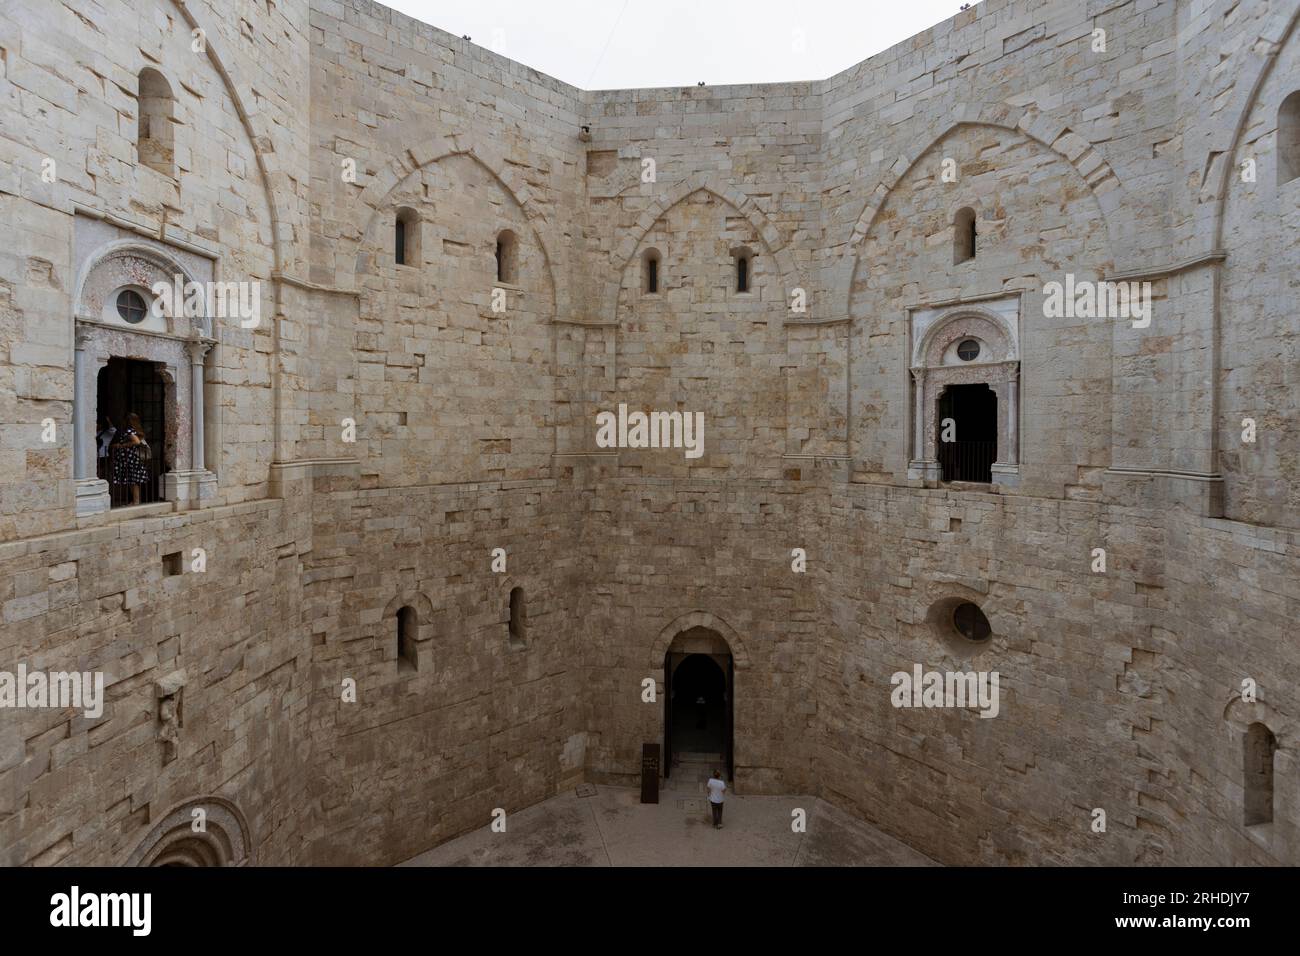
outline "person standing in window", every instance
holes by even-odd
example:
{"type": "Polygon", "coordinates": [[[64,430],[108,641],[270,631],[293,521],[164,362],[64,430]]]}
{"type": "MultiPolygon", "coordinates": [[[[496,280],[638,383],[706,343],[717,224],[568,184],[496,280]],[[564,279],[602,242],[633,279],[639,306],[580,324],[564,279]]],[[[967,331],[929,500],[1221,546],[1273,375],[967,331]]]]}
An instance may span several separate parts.
{"type": "Polygon", "coordinates": [[[101,422],[102,427],[97,434],[97,477],[101,479],[107,479],[111,446],[117,431],[112,421],[108,416],[104,416],[101,422]]]}
{"type": "Polygon", "coordinates": [[[133,412],[127,415],[126,429],[118,434],[113,442],[112,475],[111,484],[131,486],[131,504],[136,505],[141,504],[141,488],[149,479],[149,471],[145,461],[150,451],[139,416],[133,412]]]}

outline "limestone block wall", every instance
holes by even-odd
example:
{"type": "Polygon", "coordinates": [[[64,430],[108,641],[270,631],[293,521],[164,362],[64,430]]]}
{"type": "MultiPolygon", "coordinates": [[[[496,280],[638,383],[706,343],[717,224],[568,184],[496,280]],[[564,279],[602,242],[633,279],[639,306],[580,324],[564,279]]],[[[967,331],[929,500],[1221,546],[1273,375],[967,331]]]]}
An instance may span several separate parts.
{"type": "Polygon", "coordinates": [[[644,702],[642,680],[653,677],[662,695],[664,655],[677,632],[696,625],[709,627],[729,641],[734,664],[735,786],[740,793],[802,793],[817,785],[814,762],[820,717],[816,667],[828,636],[814,575],[792,571],[792,548],[804,548],[813,563],[825,559],[819,541],[807,539],[805,521],[826,498],[816,482],[721,482],[644,478],[610,480],[594,491],[584,530],[584,544],[596,557],[584,599],[585,697],[593,716],[588,745],[588,771],[598,780],[632,784],[639,774],[641,745],[663,740],[663,701],[644,702]]]}
{"type": "Polygon", "coordinates": [[[1277,752],[1274,824],[1247,828],[1243,820],[1242,678],[1269,674],[1250,713],[1282,731],[1288,674],[1295,673],[1294,653],[1275,639],[1297,571],[1291,535],[1212,519],[1175,519],[1085,502],[1058,502],[849,486],[844,507],[833,508],[821,528],[838,569],[823,578],[834,624],[827,633],[836,646],[821,657],[817,681],[823,734],[816,771],[826,795],[946,863],[1262,864],[1294,860],[1296,791],[1286,746],[1277,752]],[[923,670],[996,671],[1000,676],[1000,711],[990,720],[971,710],[893,708],[891,674],[923,670]],[[951,596],[974,602],[987,614],[995,636],[987,646],[968,645],[927,618],[933,603],[951,596]],[[1092,572],[1092,547],[1107,549],[1107,572],[1092,572]],[[1091,830],[1097,807],[1108,814],[1105,834],[1091,830]],[[865,550],[854,546],[868,535],[878,546],[865,550]],[[1246,599],[1242,581],[1259,582],[1246,599]]]}
{"type": "Polygon", "coordinates": [[[285,262],[276,247],[290,244],[294,233],[287,209],[295,198],[284,174],[292,172],[306,130],[290,106],[291,91],[307,60],[301,8],[251,5],[234,19],[226,9],[153,0],[143,3],[112,2],[84,10],[35,2],[8,3],[2,23],[4,56],[3,152],[0,156],[0,201],[10,236],[1,270],[4,320],[0,325],[7,377],[0,538],[13,539],[71,526],[72,433],[64,427],[53,444],[42,441],[40,423],[48,417],[63,424],[71,420],[73,321],[82,264],[72,259],[76,215],[107,216],[136,234],[207,250],[219,261],[222,280],[259,282],[264,322],[255,330],[224,322],[215,330],[219,343],[207,372],[220,409],[220,454],[209,465],[221,475],[219,501],[232,502],[265,497],[273,442],[272,381],[275,300],[272,273],[285,262]],[[137,162],[138,76],[147,67],[165,78],[174,98],[172,123],[174,176],[137,162]],[[271,137],[284,146],[275,158],[271,137]]]}
{"type": "Polygon", "coordinates": [[[172,806],[194,798],[221,797],[241,808],[261,861],[292,862],[299,850],[299,810],[308,799],[311,689],[301,617],[303,560],[309,529],[281,502],[268,500],[0,544],[0,658],[6,671],[90,671],[104,674],[103,714],[91,718],[78,709],[6,708],[0,730],[0,860],[4,865],[51,864],[105,865],[122,863],[172,806]],[[176,754],[170,759],[162,733],[159,684],[182,673],[176,754]],[[196,570],[199,548],[206,570],[196,570]]]}
{"type": "Polygon", "coordinates": [[[313,496],[313,549],[304,566],[304,658],[309,658],[315,691],[311,711],[315,755],[310,776],[312,820],[302,861],[328,864],[398,862],[468,830],[490,823],[493,809],[520,810],[584,779],[589,711],[573,689],[582,683],[587,634],[575,624],[582,595],[576,584],[588,571],[576,538],[575,498],[548,482],[502,484],[483,483],[365,491],[340,488],[313,496]],[[413,607],[418,623],[413,667],[398,659],[397,611],[413,607]],[[508,634],[513,589],[523,589],[522,646],[508,634]],[[356,703],[343,700],[343,680],[355,680],[356,703]],[[493,572],[495,547],[505,551],[504,572],[493,572]]]}
{"type": "Polygon", "coordinates": [[[662,706],[640,699],[677,627],[714,626],[736,655],[736,786],[743,792],[820,794],[947,863],[1294,863],[1298,855],[1293,684],[1300,667],[1287,636],[1297,613],[1294,181],[1278,183],[1278,112],[1294,73],[1296,1],[1235,3],[989,0],[824,82],[586,93],[366,0],[45,5],[17,0],[0,14],[0,260],[0,666],[104,670],[110,699],[100,720],[57,711],[6,711],[0,721],[0,863],[123,863],[192,799],[222,802],[260,863],[391,863],[585,780],[631,783],[642,743],[661,739],[662,706]],[[204,257],[220,278],[263,283],[262,326],[218,325],[207,374],[218,498],[209,509],[76,519],[70,436],[78,240],[103,227],[204,257]],[[995,494],[920,487],[907,473],[911,431],[906,309],[1020,295],[1021,486],[995,494]],[[1000,716],[890,707],[889,675],[915,665],[1000,671],[1000,716]],[[1042,286],[1066,276],[1151,281],[1152,325],[1045,316],[1042,286]],[[595,413],[628,408],[705,413],[704,455],[595,447],[595,413]],[[176,94],[175,179],[136,162],[137,75],[145,65],[164,73],[176,94]],[[1274,822],[1244,823],[1244,732],[1257,720],[1276,733],[1274,822]],[[976,651],[935,630],[933,608],[960,597],[986,609],[995,637],[976,651]],[[977,209],[978,257],[955,264],[953,212],[977,209]],[[510,591],[525,592],[525,646],[509,637],[510,591]],[[162,703],[183,672],[183,723],[172,728],[162,703]],[[394,262],[395,218],[406,210],[411,264],[394,262]],[[734,289],[736,252],[753,253],[752,293],[734,289]],[[660,254],[660,293],[646,294],[642,264],[648,249],[660,254]],[[397,615],[405,607],[416,631],[401,661],[397,615]],[[511,235],[509,275],[496,276],[496,242],[511,235]],[[808,573],[791,571],[792,548],[808,551],[808,573]],[[1092,809],[1107,810],[1108,833],[1091,832],[1092,809]],[[60,425],[56,442],[39,441],[45,417],[60,425]],[[202,547],[207,571],[184,565],[202,547]]]}
{"type": "Polygon", "coordinates": [[[1279,147],[1279,113],[1284,99],[1300,88],[1296,78],[1300,55],[1295,29],[1296,10],[1280,5],[1259,28],[1280,44],[1274,60],[1252,63],[1261,83],[1244,116],[1235,151],[1223,158],[1225,185],[1216,238],[1228,257],[1222,268],[1218,436],[1227,480],[1225,514],[1240,520],[1294,528],[1300,525],[1300,399],[1297,389],[1296,275],[1300,260],[1294,237],[1300,218],[1300,179],[1285,179],[1279,147]],[[1243,441],[1247,418],[1256,425],[1256,441],[1243,441]],[[1244,164],[1253,162],[1254,182],[1246,181],[1244,164]]]}
{"type": "Polygon", "coordinates": [[[1043,285],[1070,271],[1081,281],[1097,281],[1110,267],[1103,215],[1085,180],[1060,157],[1016,131],[968,125],[954,131],[921,156],[900,179],[876,213],[860,249],[849,305],[856,332],[850,370],[850,446],[860,473],[887,473],[895,483],[905,481],[913,404],[905,369],[911,362],[907,308],[1025,292],[1019,308],[1021,414],[1019,460],[1023,493],[1056,497],[1098,494],[1102,469],[1110,464],[1110,323],[1092,317],[1044,316],[1043,285]],[[975,210],[978,249],[974,258],[954,263],[954,216],[962,207],[975,210]],[[958,181],[942,182],[942,162],[954,160],[958,181]]]}

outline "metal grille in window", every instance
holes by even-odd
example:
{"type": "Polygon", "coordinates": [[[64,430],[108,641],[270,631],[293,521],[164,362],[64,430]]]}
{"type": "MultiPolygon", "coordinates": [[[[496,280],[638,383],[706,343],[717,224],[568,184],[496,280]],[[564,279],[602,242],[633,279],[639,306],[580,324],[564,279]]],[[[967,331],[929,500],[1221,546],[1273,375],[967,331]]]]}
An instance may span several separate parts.
{"type": "Polygon", "coordinates": [[[148,308],[144,299],[139,293],[133,290],[124,290],[117,298],[116,304],[119,315],[127,322],[131,324],[137,324],[143,321],[146,316],[148,308]]]}

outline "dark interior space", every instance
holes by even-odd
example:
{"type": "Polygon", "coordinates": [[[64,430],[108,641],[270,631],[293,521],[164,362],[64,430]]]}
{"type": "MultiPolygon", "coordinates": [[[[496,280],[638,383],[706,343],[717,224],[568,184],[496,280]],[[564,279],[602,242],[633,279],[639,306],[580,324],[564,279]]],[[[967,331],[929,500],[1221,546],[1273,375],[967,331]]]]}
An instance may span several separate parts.
{"type": "Polygon", "coordinates": [[[997,397],[995,392],[985,384],[949,386],[939,400],[936,447],[944,481],[962,481],[992,483],[991,469],[997,455],[997,397]],[[955,441],[944,441],[944,421],[951,418],[955,424],[955,441]]]}
{"type": "MultiPolygon", "coordinates": [[[[133,412],[139,416],[151,453],[149,459],[142,462],[148,474],[148,480],[140,486],[140,504],[149,504],[161,500],[159,476],[166,470],[165,384],[154,363],[133,359],[111,358],[98,374],[96,436],[100,435],[109,424],[117,430],[116,438],[120,438],[127,429],[127,416],[133,412]]],[[[130,485],[114,483],[112,479],[113,449],[107,458],[99,456],[97,439],[97,475],[109,481],[112,508],[133,504],[130,485]]]]}
{"type": "Polygon", "coordinates": [[[675,755],[685,753],[720,754],[724,752],[725,734],[726,682],[724,672],[712,658],[703,654],[693,654],[686,657],[673,673],[672,688],[672,750],[675,755]]]}

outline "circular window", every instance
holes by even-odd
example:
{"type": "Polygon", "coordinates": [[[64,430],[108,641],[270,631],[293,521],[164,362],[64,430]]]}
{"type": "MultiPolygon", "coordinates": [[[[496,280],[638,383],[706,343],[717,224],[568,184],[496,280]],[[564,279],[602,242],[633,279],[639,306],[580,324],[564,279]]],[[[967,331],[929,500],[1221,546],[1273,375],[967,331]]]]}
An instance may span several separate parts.
{"type": "Polygon", "coordinates": [[[957,354],[960,359],[964,361],[972,361],[980,355],[980,345],[975,339],[968,339],[961,342],[957,348],[957,354]]]}
{"type": "Polygon", "coordinates": [[[127,289],[119,294],[116,301],[117,310],[122,319],[131,324],[138,324],[144,320],[148,312],[148,307],[143,297],[137,291],[127,289]]]}
{"type": "Polygon", "coordinates": [[[977,643],[981,643],[989,639],[991,632],[991,627],[987,618],[979,607],[969,602],[965,602],[958,605],[953,612],[953,624],[959,634],[968,640],[977,643]]]}

